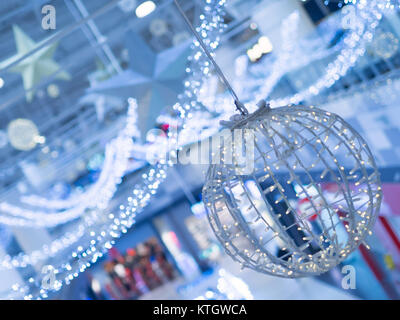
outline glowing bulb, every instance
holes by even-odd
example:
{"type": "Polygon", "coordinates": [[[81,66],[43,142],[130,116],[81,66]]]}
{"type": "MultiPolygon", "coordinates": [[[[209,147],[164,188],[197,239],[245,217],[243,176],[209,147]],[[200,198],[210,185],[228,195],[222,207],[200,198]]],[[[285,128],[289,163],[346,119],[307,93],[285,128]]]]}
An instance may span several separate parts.
{"type": "Polygon", "coordinates": [[[263,54],[266,54],[272,52],[273,48],[273,46],[271,42],[268,37],[264,36],[263,36],[259,38],[258,43],[259,47],[263,54]]]}
{"type": "Polygon", "coordinates": [[[91,285],[92,288],[94,292],[99,293],[101,292],[101,286],[100,282],[96,279],[93,279],[91,285]]]}
{"type": "Polygon", "coordinates": [[[135,11],[136,15],[138,18],[142,18],[148,15],[154,11],[156,7],[156,4],[152,1],[145,1],[138,6],[135,11]]]}
{"type": "Polygon", "coordinates": [[[44,144],[46,142],[46,138],[43,136],[37,135],[39,136],[35,136],[34,139],[34,141],[39,144],[44,144]]]}
{"type": "Polygon", "coordinates": [[[263,54],[261,46],[259,44],[255,44],[253,48],[253,51],[256,58],[257,59],[261,58],[262,54],[263,54]]]}
{"type": "Polygon", "coordinates": [[[253,62],[257,61],[261,56],[259,51],[258,53],[253,47],[253,49],[249,49],[247,52],[247,54],[250,60],[253,62]]]}

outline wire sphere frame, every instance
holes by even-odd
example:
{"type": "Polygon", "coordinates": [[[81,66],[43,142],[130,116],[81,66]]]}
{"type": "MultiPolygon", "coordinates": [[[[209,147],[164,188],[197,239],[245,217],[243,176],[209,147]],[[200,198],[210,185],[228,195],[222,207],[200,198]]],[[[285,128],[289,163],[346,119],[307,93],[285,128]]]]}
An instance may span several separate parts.
{"type": "MultiPolygon", "coordinates": [[[[262,273],[288,278],[294,278],[321,274],[335,267],[360,245],[370,233],[381,205],[382,196],[380,176],[370,149],[364,139],[338,115],[314,107],[289,106],[272,109],[263,106],[251,115],[243,116],[230,128],[232,133],[236,129],[253,129],[255,141],[254,157],[255,171],[248,175],[242,175],[234,152],[232,163],[225,163],[224,156],[220,157],[220,163],[210,165],[203,190],[203,200],[207,209],[209,222],[216,236],[230,256],[242,265],[262,273]],[[294,198],[310,203],[306,211],[301,213],[289,197],[296,187],[294,198]],[[327,194],[322,190],[321,183],[329,183],[336,188],[335,194],[327,194]],[[272,252],[277,246],[283,253],[278,257],[272,252]]],[[[235,144],[232,140],[222,146],[219,153],[224,155],[229,148],[235,149],[235,144]]]]}

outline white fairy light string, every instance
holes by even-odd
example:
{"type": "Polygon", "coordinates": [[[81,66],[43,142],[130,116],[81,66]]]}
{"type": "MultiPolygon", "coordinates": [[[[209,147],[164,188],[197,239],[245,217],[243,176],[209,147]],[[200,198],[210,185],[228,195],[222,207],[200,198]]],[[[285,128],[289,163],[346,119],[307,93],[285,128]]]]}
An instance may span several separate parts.
{"type": "Polygon", "coordinates": [[[235,106],[240,113],[221,123],[229,129],[230,133],[219,146],[219,150],[214,150],[215,156],[209,168],[203,190],[203,200],[207,210],[210,224],[220,242],[225,246],[226,252],[243,266],[268,274],[291,278],[324,273],[335,267],[360,245],[370,233],[379,210],[382,197],[380,178],[374,159],[365,141],[353,128],[337,115],[312,107],[280,107],[273,110],[263,99],[257,104],[259,109],[252,114],[244,107],[230,84],[176,0],[176,5],[234,100],[235,106]],[[311,210],[295,215],[296,210],[290,202],[290,186],[296,191],[296,185],[300,190],[295,192],[295,199],[308,198],[311,210]],[[335,183],[337,192],[333,200],[327,201],[321,186],[323,182],[335,183]],[[271,241],[285,252],[283,256],[275,256],[270,247],[271,241]],[[318,222],[315,231],[308,226],[307,219],[316,215],[318,222]],[[319,178],[312,177],[311,170],[320,170],[319,178]],[[248,135],[252,135],[254,145],[248,142],[248,135]],[[340,203],[344,200],[347,204],[347,212],[340,203]],[[243,162],[243,149],[247,149],[246,158],[243,162]],[[286,181],[277,177],[286,173],[286,181]],[[364,193],[368,195],[367,201],[359,195],[364,193]],[[241,133],[238,139],[234,133],[238,129],[241,133]],[[350,183],[354,183],[356,190],[350,189],[350,183]],[[344,236],[338,233],[341,226],[344,236]],[[249,163],[255,167],[248,167],[249,163]]]}
{"type": "Polygon", "coordinates": [[[116,138],[111,141],[106,147],[103,168],[98,180],[85,192],[79,197],[70,202],[67,207],[66,202],[52,201],[42,198],[32,198],[37,202],[42,204],[47,208],[55,209],[72,207],[73,208],[58,212],[48,212],[41,210],[31,210],[17,206],[4,202],[0,203],[0,210],[3,214],[0,217],[0,223],[16,226],[25,227],[52,227],[69,222],[81,216],[86,210],[95,208],[104,209],[113,196],[126,171],[133,144],[132,139],[138,135],[138,130],[136,126],[136,121],[137,117],[136,112],[137,107],[135,99],[128,99],[129,106],[128,107],[126,125],[116,138]]]}
{"type": "MultiPolygon", "coordinates": [[[[106,177],[110,181],[112,181],[110,174],[106,175],[106,173],[113,169],[114,165],[119,165],[115,161],[116,150],[113,146],[114,141],[106,147],[104,166],[101,174],[96,184],[85,195],[91,200],[76,205],[71,209],[69,209],[59,212],[32,211],[32,210],[25,209],[5,203],[0,203],[0,210],[9,215],[23,218],[16,220],[10,219],[6,220],[8,225],[16,225],[22,227],[34,227],[38,228],[45,227],[54,227],[58,225],[63,224],[76,219],[86,212],[86,210],[91,208],[101,206],[100,201],[108,202],[114,188],[115,191],[115,187],[112,183],[110,189],[105,182],[106,177]]],[[[0,222],[4,223],[7,218],[8,217],[0,216],[0,222]]]]}
{"type": "MultiPolygon", "coordinates": [[[[312,86],[293,97],[281,99],[277,101],[271,101],[271,106],[291,103],[296,103],[303,100],[311,95],[315,95],[319,93],[319,88],[331,86],[338,78],[337,72],[333,72],[331,67],[329,73],[331,75],[317,82],[316,85],[312,86]]],[[[281,66],[283,65],[288,66],[288,59],[284,59],[283,58],[276,63],[277,68],[273,68],[273,71],[267,80],[267,81],[259,93],[257,93],[255,101],[267,96],[280,78],[286,69],[281,66]],[[282,61],[286,61],[286,63],[282,63],[282,61]]],[[[357,60],[354,57],[355,50],[350,51],[353,55],[346,59],[346,51],[348,48],[347,46],[339,55],[335,62],[329,66],[336,66],[336,70],[341,70],[341,76],[344,75],[351,66],[351,63],[346,66],[336,63],[340,61],[344,62],[348,60],[351,61],[357,60]]],[[[354,33],[360,34],[365,30],[366,26],[376,26],[376,24],[365,21],[364,26],[351,31],[354,32],[348,36],[347,39],[357,39],[354,33]]],[[[296,15],[292,15],[290,19],[288,19],[286,29],[294,29],[288,27],[296,23],[296,15]]],[[[12,210],[9,212],[19,215],[18,213],[22,213],[25,211],[19,210],[12,210]]],[[[349,47],[354,46],[354,41],[345,41],[349,47]]],[[[366,11],[367,7],[361,4],[358,9],[366,11]]],[[[68,216],[72,217],[78,214],[76,209],[68,216]]],[[[14,209],[9,206],[6,209],[14,209]]],[[[252,104],[254,104],[253,100],[252,104]]]]}
{"type": "MultiPolygon", "coordinates": [[[[348,72],[348,70],[354,66],[360,56],[364,55],[366,45],[373,37],[373,33],[382,18],[382,0],[376,0],[365,6],[365,2],[357,4],[354,0],[353,5],[360,14],[357,19],[353,21],[350,29],[346,37],[338,44],[333,48],[303,56],[295,55],[297,59],[291,59],[293,55],[290,51],[293,47],[290,35],[296,25],[296,14],[292,14],[283,22],[281,31],[284,45],[283,57],[279,57],[272,65],[270,74],[264,81],[264,85],[255,93],[256,99],[244,104],[249,108],[252,109],[256,102],[267,97],[280,79],[285,73],[304,64],[308,63],[314,59],[319,59],[334,53],[338,50],[337,46],[341,47],[335,60],[329,64],[323,77],[316,82],[295,95],[270,101],[272,107],[288,104],[294,104],[320,94],[324,88],[328,88],[348,72]]],[[[192,131],[196,131],[198,137],[204,129],[211,134],[217,133],[219,126],[219,121],[232,114],[231,98],[226,96],[226,94],[218,95],[210,95],[206,87],[199,91],[200,95],[199,100],[210,112],[220,114],[216,117],[210,118],[208,113],[201,113],[197,114],[195,120],[187,119],[187,126],[192,131]]],[[[249,83],[252,79],[246,79],[242,82],[249,83]]]]}
{"type": "MultiPolygon", "coordinates": [[[[113,245],[115,241],[121,234],[126,232],[133,225],[136,214],[142,210],[148,203],[152,196],[166,176],[166,172],[170,164],[160,159],[160,162],[150,168],[150,170],[142,176],[143,180],[141,184],[136,186],[128,200],[128,205],[120,207],[119,213],[115,214],[109,214],[105,221],[96,226],[84,232],[89,236],[85,244],[80,243],[78,247],[71,253],[69,262],[64,262],[59,264],[53,268],[56,275],[63,278],[58,280],[54,288],[43,288],[41,285],[44,276],[40,274],[28,284],[24,285],[18,284],[14,285],[10,297],[14,298],[23,296],[25,299],[40,298],[47,298],[49,291],[59,290],[63,284],[67,284],[103,255],[103,253],[113,245]]],[[[184,94],[179,97],[180,103],[174,107],[180,112],[181,119],[190,114],[190,109],[196,106],[193,100],[197,91],[201,87],[202,79],[198,76],[207,74],[208,62],[197,52],[201,51],[197,47],[192,56],[191,65],[187,70],[191,75],[189,79],[191,85],[187,85],[184,94]]],[[[223,29],[223,20],[221,17],[225,1],[221,0],[206,0],[204,11],[200,18],[202,22],[199,29],[204,31],[202,36],[209,40],[208,44],[211,50],[217,49],[219,41],[219,34],[223,29]]],[[[175,140],[178,138],[169,133],[170,140],[175,140]]],[[[97,216],[93,220],[99,220],[97,216]]]]}
{"type": "MultiPolygon", "coordinates": [[[[111,161],[113,154],[107,153],[106,149],[104,163],[98,179],[84,192],[76,195],[74,195],[67,199],[50,199],[36,195],[20,196],[20,201],[31,206],[47,209],[60,210],[70,208],[89,201],[94,202],[91,198],[99,192],[103,187],[104,182],[109,179],[111,172],[113,169],[113,165],[111,161]]],[[[136,111],[137,107],[135,99],[131,98],[128,98],[127,122],[124,131],[120,133],[129,136],[132,138],[137,138],[141,135],[137,126],[137,116],[136,111]]],[[[131,155],[125,152],[124,152],[127,160],[131,155]]],[[[120,148],[114,148],[118,153],[120,148]]],[[[131,146],[128,150],[132,150],[131,146]]],[[[121,176],[118,178],[122,178],[122,174],[121,176]]],[[[91,207],[88,204],[87,207],[91,207]]]]}
{"type": "MultiPolygon", "coordinates": [[[[110,189],[105,189],[102,183],[104,179],[110,178],[111,170],[102,170],[100,177],[87,191],[77,197],[65,200],[51,200],[36,196],[29,196],[21,197],[21,201],[32,206],[40,207],[40,210],[32,210],[7,203],[0,203],[0,210],[3,214],[0,218],[0,222],[9,225],[27,227],[53,227],[59,224],[62,224],[75,219],[84,214],[85,210],[96,207],[99,202],[105,203],[111,199],[112,195],[110,190],[116,190],[116,186],[110,185],[110,189]],[[60,212],[50,211],[43,211],[43,209],[58,210],[64,210],[60,212]]],[[[189,102],[185,103],[177,104],[176,107],[179,111],[182,118],[186,117],[188,111],[192,107],[194,98],[200,85],[202,80],[195,79],[191,84],[191,89],[184,93],[189,102]]],[[[202,58],[201,53],[196,54],[193,59],[201,64],[202,58]]],[[[209,44],[211,48],[216,47],[217,41],[209,44]]],[[[170,145],[176,145],[174,139],[170,139],[170,145]]],[[[201,15],[199,20],[204,21],[205,16],[201,15]]],[[[122,176],[115,179],[119,181],[122,176]]],[[[190,111],[187,117],[191,117],[190,111]]],[[[109,153],[106,152],[106,160],[109,153]]],[[[109,166],[112,170],[113,165],[109,166]]],[[[208,64],[207,60],[204,64],[208,64]]]]}
{"type": "Polygon", "coordinates": [[[382,3],[379,4],[379,8],[381,9],[388,10],[395,10],[400,8],[400,1],[398,0],[382,0],[382,3]]]}
{"type": "Polygon", "coordinates": [[[379,174],[372,154],[363,138],[339,116],[313,107],[281,107],[273,109],[262,104],[257,111],[250,115],[234,118],[229,126],[230,130],[249,130],[255,137],[254,172],[242,175],[237,155],[233,151],[233,159],[224,157],[230,150],[239,147],[236,141],[227,142],[220,148],[221,163],[210,166],[203,191],[203,197],[212,229],[231,257],[243,265],[262,273],[289,278],[318,275],[335,267],[360,245],[371,232],[372,227],[378,214],[382,196],[379,174]],[[321,183],[332,183],[338,188],[334,197],[327,197],[322,188],[321,183]],[[299,213],[291,200],[305,199],[309,200],[309,207],[299,213]],[[316,221],[313,226],[309,226],[308,220],[315,217],[316,221]],[[284,253],[280,256],[275,255],[277,247],[284,253]]]}
{"type": "MultiPolygon", "coordinates": [[[[399,8],[400,8],[400,1],[398,0],[382,0],[379,4],[379,8],[383,10],[383,9],[388,10],[395,10],[399,8]]],[[[362,2],[360,3],[365,3],[368,1],[364,0],[343,0],[344,4],[354,4],[352,5],[362,2]]],[[[330,2],[336,2],[339,4],[337,5],[342,5],[340,0],[328,0],[328,4],[330,2]]]]}
{"type": "MultiPolygon", "coordinates": [[[[290,104],[296,104],[320,93],[322,89],[331,87],[334,83],[347,73],[349,69],[355,65],[359,57],[365,53],[365,44],[372,40],[374,31],[382,18],[382,11],[379,6],[385,0],[373,0],[371,1],[361,1],[355,4],[357,12],[359,15],[355,26],[350,31],[343,41],[345,46],[335,60],[329,64],[323,77],[315,83],[307,88],[291,97],[281,98],[270,102],[271,107],[280,106],[290,104]]],[[[252,101],[253,105],[256,101],[252,101]]]]}
{"type": "MultiPolygon", "coordinates": [[[[124,216],[123,214],[120,216],[124,219],[119,221],[113,225],[114,229],[125,229],[126,227],[118,227],[118,222],[120,226],[121,221],[125,221],[125,226],[129,226],[131,221],[133,223],[132,213],[136,214],[137,210],[133,210],[143,204],[145,204],[150,198],[152,193],[154,193],[159,184],[157,183],[153,183],[158,173],[161,178],[165,176],[165,171],[156,167],[157,170],[151,171],[151,174],[145,175],[146,179],[150,178],[148,192],[149,193],[137,191],[134,198],[133,196],[129,201],[129,205],[125,207],[122,207],[122,212],[128,213],[124,216]],[[130,219],[126,219],[129,215],[130,219]]],[[[179,111],[182,118],[186,117],[190,118],[191,112],[190,110],[193,105],[193,101],[190,103],[184,103],[176,105],[175,109],[179,111]]],[[[193,86],[193,91],[188,90],[185,93],[186,98],[193,98],[199,90],[201,81],[194,81],[187,86],[193,86]]],[[[60,274],[63,272],[70,274],[64,279],[66,283],[71,277],[74,278],[79,272],[77,271],[73,272],[67,267],[57,268],[60,274]]],[[[87,259],[89,256],[94,257],[89,264],[97,260],[99,256],[88,252],[84,250],[76,250],[80,252],[84,252],[80,255],[75,256],[87,259]]],[[[194,55],[194,60],[198,61],[205,57],[201,55],[194,55]]],[[[47,290],[41,292],[41,296],[45,298],[47,290]]],[[[197,80],[203,75],[201,72],[197,74],[198,78],[193,78],[197,80]]],[[[168,164],[159,164],[160,167],[167,168],[168,164]]],[[[211,48],[219,41],[209,43],[211,48]]],[[[33,297],[28,293],[30,289],[26,291],[26,297],[33,297]]],[[[110,242],[103,242],[108,246],[112,245],[112,241],[110,242]]],[[[101,249],[93,251],[98,253],[105,248],[101,247],[101,249]]],[[[208,1],[209,4],[214,5],[213,1],[208,1]]],[[[208,73],[208,68],[205,68],[205,73],[208,73]]],[[[118,234],[118,232],[113,232],[114,236],[118,234]]],[[[208,66],[205,60],[205,66],[208,66]]],[[[82,268],[85,269],[84,265],[83,263],[82,268]]],[[[202,27],[207,26],[202,24],[202,27]]],[[[213,19],[208,21],[214,21],[213,19]]]]}
{"type": "MultiPolygon", "coordinates": [[[[7,255],[4,257],[0,264],[0,269],[23,268],[29,265],[34,265],[40,261],[44,261],[50,257],[54,257],[58,253],[80,240],[84,235],[86,229],[92,226],[96,222],[92,221],[89,222],[85,221],[77,225],[75,233],[68,232],[66,235],[58,239],[53,240],[50,244],[44,245],[42,249],[34,251],[28,254],[20,254],[14,257],[7,255]]],[[[106,151],[115,154],[115,149],[123,151],[119,155],[115,160],[111,155],[105,158],[105,166],[107,161],[113,163],[118,170],[114,170],[116,175],[111,179],[108,179],[107,183],[102,185],[109,192],[110,196],[114,193],[111,186],[118,184],[121,178],[120,175],[126,170],[126,165],[127,153],[129,156],[131,148],[129,146],[132,142],[130,138],[136,134],[137,130],[135,123],[136,119],[136,109],[137,107],[135,99],[128,99],[129,104],[127,124],[117,140],[115,140],[107,146],[106,151]],[[125,137],[129,140],[125,141],[125,137]]],[[[22,226],[32,227],[31,223],[27,224],[25,220],[20,219],[22,226]]],[[[99,206],[102,207],[108,203],[108,200],[99,206]]],[[[15,224],[15,221],[7,221],[11,224],[15,224]]]]}
{"type": "MultiPolygon", "coordinates": [[[[343,76],[355,65],[359,57],[365,54],[366,44],[372,40],[374,32],[379,23],[382,18],[383,9],[382,4],[386,0],[373,0],[368,2],[362,1],[360,3],[352,2],[352,6],[354,6],[359,14],[353,23],[348,33],[342,41],[342,47],[334,61],[327,66],[326,71],[322,77],[313,84],[293,95],[269,101],[271,107],[275,107],[290,104],[296,104],[318,95],[326,88],[330,87],[343,76]]],[[[245,103],[246,107],[252,110],[259,100],[267,98],[271,91],[284,73],[290,70],[289,66],[297,64],[293,60],[288,58],[285,63],[278,58],[275,65],[272,66],[270,76],[265,79],[265,83],[258,91],[254,93],[255,99],[245,103]]],[[[223,119],[232,115],[231,99],[223,95],[208,97],[202,96],[201,100],[204,106],[211,112],[216,112],[220,115],[211,122],[216,126],[223,119]]],[[[292,19],[288,19],[289,28],[292,28],[296,18],[292,15],[292,19]]],[[[283,34],[285,40],[285,31],[281,30],[283,34]]],[[[296,60],[303,61],[296,56],[296,60]]]]}
{"type": "MultiPolygon", "coordinates": [[[[354,66],[360,56],[364,55],[366,45],[373,37],[373,33],[382,17],[382,0],[373,1],[367,5],[363,2],[357,4],[354,1],[353,4],[360,13],[357,20],[353,22],[351,27],[345,38],[341,41],[340,46],[342,47],[334,61],[328,65],[327,71],[321,79],[295,95],[270,101],[272,107],[287,104],[297,103],[320,94],[323,89],[331,86],[344,75],[345,75],[350,68],[354,66]]],[[[287,72],[301,64],[310,62],[309,58],[318,59],[335,52],[338,48],[334,47],[325,52],[312,54],[302,58],[296,55],[296,59],[291,59],[290,49],[294,46],[291,44],[290,33],[296,25],[296,15],[292,14],[282,25],[282,37],[284,41],[287,52],[283,52],[286,59],[281,57],[272,65],[270,76],[265,79],[265,83],[258,92],[255,93],[256,99],[245,104],[247,107],[251,108],[256,104],[255,102],[268,96],[283,74],[287,72]]],[[[187,120],[187,124],[191,123],[190,127],[196,126],[198,132],[201,132],[201,124],[204,123],[204,125],[210,133],[215,133],[218,129],[219,125],[219,121],[232,114],[231,99],[223,95],[214,96],[207,95],[208,90],[204,90],[201,94],[200,100],[209,111],[219,113],[218,117],[211,119],[205,114],[199,114],[194,121],[187,120]],[[204,117],[204,121],[199,120],[204,117]]],[[[245,79],[246,83],[252,79],[245,79]]]]}
{"type": "MultiPolygon", "coordinates": [[[[82,205],[83,202],[90,198],[84,194],[76,198],[62,201],[54,201],[37,197],[23,197],[21,201],[36,206],[40,206],[44,208],[55,209],[64,209],[75,205],[79,203],[82,205]]],[[[281,76],[281,72],[284,68],[278,67],[274,69],[281,71],[277,73],[272,72],[272,75],[268,79],[261,92],[257,94],[257,100],[268,95],[270,91],[281,76]]],[[[26,211],[27,210],[6,204],[4,204],[3,209],[8,211],[10,214],[23,217],[26,211]]],[[[298,94],[296,96],[285,100],[286,103],[289,99],[291,103],[297,102],[304,99],[304,95],[298,94]]],[[[79,210],[81,215],[84,210],[75,208],[73,209],[72,214],[66,213],[66,217],[68,215],[72,217],[79,216],[79,210]]],[[[23,221],[12,220],[4,218],[3,222],[7,224],[15,222],[17,225],[24,224],[23,221]]],[[[28,216],[32,217],[34,212],[39,214],[35,216],[40,216],[40,212],[28,211],[25,218],[29,219],[28,216]]],[[[314,87],[310,87],[308,91],[304,89],[303,93],[309,94],[311,92],[317,92],[314,87]]],[[[48,212],[47,214],[50,219],[52,213],[48,212]]],[[[96,184],[92,187],[95,191],[96,184]]],[[[329,85],[331,85],[332,81],[328,81],[329,85]]],[[[274,101],[272,101],[271,105],[274,105],[274,101]]],[[[56,219],[53,224],[57,224],[56,219]]],[[[86,208],[86,206],[82,206],[82,208],[86,208]]],[[[343,58],[342,61],[347,60],[343,58]]],[[[339,67],[338,67],[338,69],[344,69],[339,67]]],[[[347,67],[343,68],[347,70],[347,67]]]]}
{"type": "MultiPolygon", "coordinates": [[[[15,266],[21,267],[22,263],[18,263],[15,259],[13,262],[9,263],[8,261],[12,261],[10,257],[6,257],[5,265],[10,266],[8,267],[15,266]]],[[[24,264],[33,264],[25,262],[31,260],[27,258],[26,259],[26,255],[25,258],[21,258],[17,260],[22,261],[24,261],[24,264]]],[[[41,257],[43,257],[39,260],[44,260],[48,257],[44,254],[42,254],[41,257]]],[[[40,255],[37,251],[30,255],[32,256],[36,256],[40,255]]],[[[154,175],[153,174],[153,171],[150,171],[150,176],[154,175]]],[[[37,258],[35,258],[35,261],[39,259],[37,258]]],[[[59,205],[58,204],[57,202],[55,206],[59,205]]],[[[69,238],[71,238],[71,236],[66,237],[69,238]]],[[[64,241],[58,241],[61,242],[66,242],[64,241]]],[[[55,250],[51,250],[49,251],[53,251],[55,250]]],[[[163,170],[162,173],[164,174],[163,170]]],[[[76,239],[75,237],[74,239],[76,239]]],[[[46,247],[48,247],[47,245],[46,247]]],[[[58,247],[57,245],[56,247],[58,247]]],[[[46,251],[48,251],[47,249],[46,251]]]]}
{"type": "MultiPolygon", "coordinates": [[[[300,17],[298,12],[293,12],[289,17],[284,20],[281,27],[282,47],[282,51],[277,58],[277,59],[273,64],[269,75],[264,81],[263,86],[259,89],[253,102],[263,99],[269,96],[269,95],[281,78],[287,73],[291,71],[302,67],[314,61],[320,60],[333,54],[338,51],[338,47],[343,45],[341,42],[331,48],[320,50],[313,50],[310,52],[303,52],[294,45],[296,42],[296,30],[297,32],[300,17]]],[[[340,50],[339,55],[342,53],[340,50]]],[[[301,42],[299,46],[301,48],[301,42]]]]}

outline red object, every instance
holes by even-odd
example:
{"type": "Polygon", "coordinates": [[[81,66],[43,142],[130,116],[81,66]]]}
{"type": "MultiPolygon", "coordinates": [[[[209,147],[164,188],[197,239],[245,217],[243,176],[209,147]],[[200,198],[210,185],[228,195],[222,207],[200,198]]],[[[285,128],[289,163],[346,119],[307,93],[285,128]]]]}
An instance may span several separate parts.
{"type": "Polygon", "coordinates": [[[395,300],[399,299],[399,296],[396,291],[386,279],[382,270],[374,258],[372,253],[363,245],[360,245],[359,250],[364,259],[381,285],[384,290],[389,298],[393,300],[395,300]]]}
{"type": "Polygon", "coordinates": [[[127,249],[127,254],[130,256],[135,256],[136,255],[136,251],[134,249],[130,248],[131,249],[127,249]]]}
{"type": "MultiPolygon", "coordinates": [[[[306,204],[311,204],[311,202],[308,198],[304,198],[300,200],[299,201],[299,206],[306,204]]],[[[317,214],[315,214],[311,216],[307,219],[310,221],[313,221],[317,219],[317,214]]],[[[298,212],[302,215],[305,213],[302,212],[298,212]]]]}
{"type": "Polygon", "coordinates": [[[384,279],[384,275],[381,269],[373,258],[371,253],[369,251],[364,245],[360,245],[359,249],[361,254],[368,265],[372,271],[376,278],[381,284],[383,280],[384,279]]]}
{"type": "Polygon", "coordinates": [[[114,283],[124,298],[128,298],[130,297],[128,292],[124,286],[122,280],[120,278],[114,277],[113,280],[114,283]]]}
{"type": "Polygon", "coordinates": [[[389,222],[386,217],[382,216],[379,216],[379,220],[380,220],[383,226],[392,240],[396,247],[399,251],[400,253],[400,241],[395,232],[391,226],[389,222]]]}
{"type": "Polygon", "coordinates": [[[136,295],[140,295],[140,292],[136,286],[134,277],[133,276],[132,272],[129,268],[125,268],[126,276],[126,277],[129,282],[130,290],[134,292],[136,295]]]}

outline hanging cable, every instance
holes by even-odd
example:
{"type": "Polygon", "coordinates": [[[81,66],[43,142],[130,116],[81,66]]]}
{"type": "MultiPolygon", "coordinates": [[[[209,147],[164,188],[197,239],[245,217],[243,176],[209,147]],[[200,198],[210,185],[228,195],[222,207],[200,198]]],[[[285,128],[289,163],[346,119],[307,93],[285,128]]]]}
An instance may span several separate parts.
{"type": "Polygon", "coordinates": [[[197,32],[187,16],[181,6],[179,5],[178,0],[174,0],[175,5],[189,27],[191,31],[194,35],[207,56],[212,63],[214,67],[220,78],[227,88],[234,99],[237,108],[239,112],[244,115],[248,114],[248,111],[240,101],[237,95],[227,79],[221,69],[212,56],[210,52],[198,33],[197,32]]]}

